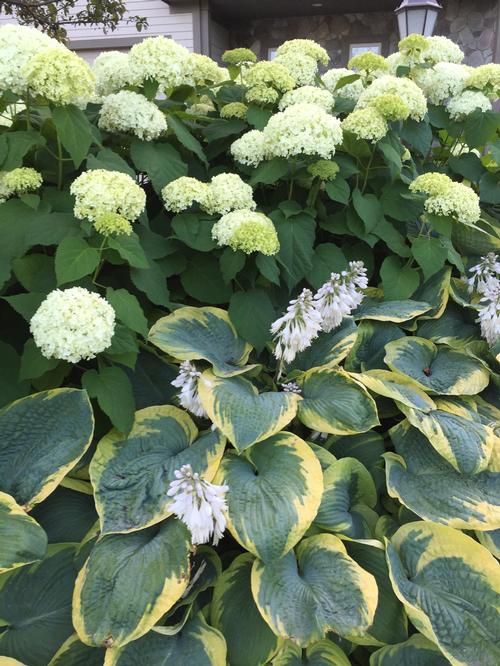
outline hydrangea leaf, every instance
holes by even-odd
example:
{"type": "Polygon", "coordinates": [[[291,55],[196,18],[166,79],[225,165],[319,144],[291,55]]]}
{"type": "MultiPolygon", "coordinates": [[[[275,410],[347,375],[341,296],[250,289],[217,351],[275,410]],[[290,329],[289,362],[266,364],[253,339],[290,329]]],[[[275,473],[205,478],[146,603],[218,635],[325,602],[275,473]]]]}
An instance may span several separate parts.
{"type": "Polygon", "coordinates": [[[104,534],[131,532],[156,524],[170,515],[169,507],[170,499],[167,494],[170,482],[175,479],[174,472],[187,463],[208,481],[213,479],[224,450],[225,439],[218,430],[210,431],[197,438],[198,430],[187,412],[169,405],[142,409],[136,413],[131,431],[127,437],[114,429],[100,440],[90,466],[90,476],[94,488],[96,505],[100,517],[101,529],[104,534]]]}
{"type": "Polygon", "coordinates": [[[305,442],[291,433],[282,432],[254,445],[244,457],[230,452],[223,458],[215,482],[229,486],[226,497],[228,506],[228,528],[236,540],[246,549],[266,562],[278,559],[294,547],[312,523],[320,505],[323,488],[321,466],[315,454],[305,442]]]}
{"type": "Polygon", "coordinates": [[[370,660],[370,666],[420,666],[424,664],[427,666],[449,666],[449,661],[445,658],[436,645],[420,634],[413,634],[407,641],[393,645],[387,645],[371,655],[370,660]]]}
{"type": "Polygon", "coordinates": [[[0,492],[0,541],[2,545],[0,551],[0,574],[14,568],[40,560],[44,557],[47,546],[47,536],[41,526],[19,506],[10,495],[0,492]]]}

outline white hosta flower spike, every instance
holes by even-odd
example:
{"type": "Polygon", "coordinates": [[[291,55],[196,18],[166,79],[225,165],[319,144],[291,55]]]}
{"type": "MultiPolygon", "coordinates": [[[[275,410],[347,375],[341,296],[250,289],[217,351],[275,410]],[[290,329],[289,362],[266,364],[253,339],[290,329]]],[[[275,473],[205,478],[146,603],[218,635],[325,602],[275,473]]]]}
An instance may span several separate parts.
{"type": "Polygon", "coordinates": [[[193,545],[207,543],[212,536],[212,542],[215,546],[223,535],[226,525],[226,517],[227,507],[225,496],[229,486],[219,486],[208,482],[201,478],[199,473],[193,472],[191,465],[187,464],[175,471],[176,480],[171,481],[167,495],[174,498],[169,508],[188,528],[191,532],[193,545]]]}
{"type": "Polygon", "coordinates": [[[486,282],[482,292],[484,295],[481,301],[484,305],[480,308],[478,320],[480,323],[482,335],[490,345],[494,345],[500,338],[500,281],[493,276],[486,282]]]}
{"type": "Polygon", "coordinates": [[[362,290],[366,288],[368,283],[366,272],[363,262],[349,262],[349,269],[340,273],[332,273],[330,280],[320,288],[314,297],[315,302],[322,319],[322,330],[328,332],[337,327],[342,321],[344,317],[348,315],[359,306],[364,297],[362,290]]]}
{"type": "Polygon", "coordinates": [[[500,277],[500,263],[498,255],[492,252],[482,257],[480,263],[470,268],[469,271],[472,275],[467,281],[471,292],[475,288],[479,293],[483,294],[491,278],[496,278],[500,277]]]}
{"type": "Polygon", "coordinates": [[[321,329],[321,317],[314,304],[312,293],[309,289],[304,289],[297,299],[291,300],[285,314],[273,323],[270,330],[276,340],[276,347],[274,353],[277,359],[282,359],[288,363],[294,360],[297,353],[307,348],[316,337],[321,329]]]}
{"type": "Polygon", "coordinates": [[[179,401],[182,407],[193,413],[197,417],[206,417],[207,415],[199,399],[197,381],[201,374],[194,365],[188,361],[184,361],[180,364],[178,376],[170,383],[174,386],[181,389],[179,395],[179,401]]]}

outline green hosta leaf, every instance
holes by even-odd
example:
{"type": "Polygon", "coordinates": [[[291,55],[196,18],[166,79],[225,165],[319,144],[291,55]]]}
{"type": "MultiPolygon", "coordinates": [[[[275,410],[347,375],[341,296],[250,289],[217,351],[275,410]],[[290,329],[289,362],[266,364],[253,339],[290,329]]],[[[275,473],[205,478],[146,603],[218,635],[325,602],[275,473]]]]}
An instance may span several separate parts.
{"type": "Polygon", "coordinates": [[[200,613],[187,623],[179,633],[172,635],[162,633],[162,627],[156,627],[141,639],[128,644],[122,649],[109,651],[106,661],[106,666],[136,666],[141,663],[151,666],[163,666],[168,663],[182,665],[192,664],[192,666],[221,666],[226,663],[226,644],[223,636],[219,631],[208,625],[200,613]]]}
{"type": "Polygon", "coordinates": [[[84,112],[72,104],[61,106],[54,106],[52,109],[52,117],[60,142],[70,155],[76,168],[78,168],[88,153],[90,147],[95,140],[94,129],[84,112]]]}
{"type": "Polygon", "coordinates": [[[174,472],[189,463],[194,470],[209,481],[213,479],[223,453],[225,440],[217,431],[206,433],[197,439],[198,431],[189,415],[176,407],[167,405],[147,408],[136,412],[134,423],[129,434],[125,439],[118,431],[113,430],[100,440],[90,466],[90,476],[95,493],[95,500],[101,523],[101,529],[103,534],[134,531],[158,523],[170,515],[169,506],[171,500],[167,495],[170,482],[175,479],[174,472]]]}
{"type": "Polygon", "coordinates": [[[394,324],[387,322],[381,322],[365,320],[359,324],[357,331],[357,335],[353,346],[346,359],[345,368],[350,371],[365,371],[369,369],[380,368],[384,368],[384,347],[390,341],[399,339],[406,336],[402,330],[394,324]]]}
{"type": "Polygon", "coordinates": [[[47,556],[42,561],[10,571],[0,577],[0,616],[2,620],[2,631],[0,635],[0,653],[7,657],[12,657],[29,666],[46,666],[60,646],[74,632],[71,621],[71,601],[76,572],[73,559],[75,552],[74,544],[49,546],[47,556]]]}
{"type": "Polygon", "coordinates": [[[189,577],[189,560],[190,540],[187,528],[175,518],[171,518],[159,525],[130,534],[104,536],[97,541],[76,581],[73,599],[73,623],[81,641],[87,645],[120,647],[142,636],[150,630],[160,618],[179,598],[186,588],[189,577]]]}
{"type": "Polygon", "coordinates": [[[430,304],[426,302],[421,302],[410,300],[375,301],[367,298],[358,308],[354,314],[355,320],[363,320],[368,319],[385,322],[392,322],[399,323],[407,321],[423,314],[430,310],[430,304]]]}
{"type": "Polygon", "coordinates": [[[433,342],[416,336],[402,338],[388,343],[385,347],[386,351],[385,362],[393,371],[408,375],[425,391],[435,394],[460,395],[473,395],[481,392],[489,383],[489,372],[480,361],[464,353],[452,350],[446,347],[437,347],[433,342]]]}
{"type": "Polygon", "coordinates": [[[498,559],[500,559],[500,528],[490,531],[480,532],[476,532],[476,535],[480,543],[486,548],[498,559]]]}
{"type": "Polygon", "coordinates": [[[90,246],[83,238],[77,236],[71,237],[71,236],[62,240],[57,249],[55,257],[55,268],[58,286],[69,282],[73,282],[93,272],[99,263],[100,255],[98,249],[90,246]]]}
{"type": "Polygon", "coordinates": [[[280,244],[280,250],[276,257],[284,269],[284,280],[290,290],[303,278],[308,274],[312,267],[314,253],[313,246],[315,238],[315,220],[305,212],[289,218],[280,217],[275,220],[276,227],[280,244]]]}
{"type": "Polygon", "coordinates": [[[385,453],[387,484],[388,492],[415,513],[425,519],[460,529],[470,529],[487,530],[495,528],[500,522],[500,472],[491,469],[475,474],[460,473],[438,453],[434,449],[424,435],[405,421],[391,429],[390,434],[397,453],[385,453]]]}
{"type": "Polygon", "coordinates": [[[49,495],[90,446],[93,432],[93,417],[91,407],[86,392],[74,389],[65,388],[41,392],[18,400],[0,411],[0,488],[14,497],[21,506],[29,508],[49,495]]]}
{"type": "Polygon", "coordinates": [[[418,237],[412,243],[412,253],[417,262],[422,269],[425,279],[429,278],[443,267],[448,254],[448,248],[441,243],[440,239],[432,237],[418,237]]]}
{"type": "Polygon", "coordinates": [[[357,459],[346,457],[331,464],[324,472],[323,477],[324,489],[319,510],[314,522],[321,528],[353,538],[370,538],[372,534],[368,520],[374,516],[365,509],[373,509],[377,501],[377,494],[374,482],[368,470],[357,459]]]}
{"type": "Polygon", "coordinates": [[[487,233],[480,228],[461,224],[453,225],[452,234],[452,240],[455,247],[465,254],[482,256],[490,252],[494,252],[498,253],[500,249],[500,237],[487,233]]]}
{"type": "Polygon", "coordinates": [[[420,337],[428,339],[437,344],[445,344],[455,348],[459,348],[476,338],[477,329],[474,324],[466,322],[463,310],[450,303],[444,312],[438,319],[420,320],[417,329],[416,334],[420,337]]]}
{"type": "Polygon", "coordinates": [[[387,556],[391,578],[396,594],[405,606],[408,616],[417,629],[429,639],[435,641],[443,652],[453,664],[498,664],[500,659],[500,629],[499,612],[500,590],[500,566],[490,553],[482,546],[466,535],[449,527],[427,522],[413,522],[405,525],[398,530],[387,547],[387,556]]]}
{"type": "Polygon", "coordinates": [[[251,350],[251,346],[239,337],[226,311],[218,308],[206,307],[200,308],[184,307],[176,310],[169,315],[158,320],[149,333],[149,340],[163,351],[180,360],[193,360],[204,359],[213,365],[214,373],[221,376],[232,376],[249,370],[245,366],[251,350]]]}
{"type": "Polygon", "coordinates": [[[361,374],[353,375],[356,380],[362,383],[371,391],[404,404],[410,407],[424,412],[428,412],[436,408],[434,401],[414,382],[405,375],[395,372],[379,369],[372,369],[361,374]]]}
{"type": "Polygon", "coordinates": [[[378,593],[375,579],[347,555],[344,545],[338,538],[330,534],[322,534],[302,540],[296,550],[296,554],[292,551],[279,560],[266,564],[257,559],[253,565],[252,578],[252,591],[260,612],[275,634],[284,638],[291,638],[301,646],[322,638],[328,630],[343,636],[355,636],[365,631],[372,624],[377,604],[378,593]]]}
{"type": "Polygon", "coordinates": [[[110,419],[113,425],[122,432],[127,433],[132,426],[135,408],[134,398],[131,385],[126,373],[121,368],[115,367],[103,367],[99,372],[92,370],[86,371],[82,377],[82,385],[92,398],[96,398],[99,406],[110,419]]]}
{"type": "Polygon", "coordinates": [[[85,645],[79,639],[75,633],[67,639],[60,648],[49,663],[48,666],[103,666],[105,657],[105,650],[85,645]]]}
{"type": "Polygon", "coordinates": [[[290,640],[286,641],[283,647],[276,655],[272,662],[273,666],[350,666],[350,662],[339,646],[327,639],[323,639],[307,647],[304,658],[302,648],[290,640]]]}
{"type": "Polygon", "coordinates": [[[136,297],[125,289],[113,289],[109,286],[106,290],[106,298],[113,308],[118,319],[132,330],[140,334],[146,339],[148,332],[148,323],[143,311],[136,297]]]}
{"type": "Polygon", "coordinates": [[[2,546],[0,552],[0,574],[12,569],[40,560],[44,557],[47,546],[47,537],[44,531],[38,523],[22,509],[10,495],[0,492],[0,542],[2,546]]]}
{"type": "Polygon", "coordinates": [[[375,402],[363,386],[351,378],[343,371],[329,368],[321,369],[312,369],[304,374],[300,382],[302,390],[302,399],[298,405],[298,417],[306,426],[314,430],[340,435],[351,434],[368,431],[379,424],[375,402]]]}
{"type": "Polygon", "coordinates": [[[211,623],[222,632],[227,642],[228,662],[235,666],[265,666],[278,649],[278,639],[263,619],[255,604],[251,589],[251,573],[254,557],[249,553],[243,553],[235,558],[230,565],[219,578],[215,587],[211,607],[211,623]],[[246,631],[241,631],[244,626],[246,631]]]}
{"type": "Polygon", "coordinates": [[[419,634],[415,634],[406,641],[395,645],[389,645],[372,654],[370,658],[370,666],[420,666],[425,664],[425,666],[449,666],[449,662],[443,655],[436,645],[419,634]]]}
{"type": "Polygon", "coordinates": [[[270,437],[284,428],[295,416],[300,398],[295,394],[288,392],[268,392],[260,394],[251,382],[241,377],[222,378],[216,377],[211,371],[205,371],[198,382],[198,387],[200,400],[209,417],[239,451],[243,450],[260,441],[270,437]]]}
{"type": "Polygon", "coordinates": [[[215,483],[227,485],[228,527],[235,539],[247,550],[267,562],[281,557],[297,544],[313,521],[321,501],[322,487],[322,476],[320,463],[308,445],[298,437],[289,433],[280,433],[253,446],[245,458],[230,452],[223,458],[215,483]]]}
{"type": "Polygon", "coordinates": [[[362,194],[360,190],[356,188],[353,192],[353,204],[356,212],[363,222],[366,232],[368,233],[374,230],[383,214],[381,205],[377,197],[373,194],[362,194]]]}
{"type": "Polygon", "coordinates": [[[296,370],[300,370],[304,371],[321,366],[332,367],[337,365],[347,356],[354,344],[357,336],[357,328],[352,318],[345,317],[339,327],[328,333],[321,332],[306,350],[299,352],[295,358],[288,366],[289,371],[296,370]]]}
{"type": "Polygon", "coordinates": [[[182,176],[186,176],[188,170],[187,165],[182,159],[179,153],[171,144],[167,143],[150,142],[135,140],[130,147],[130,152],[131,158],[137,170],[147,173],[151,180],[155,190],[159,195],[162,188],[170,182],[182,176]]]}

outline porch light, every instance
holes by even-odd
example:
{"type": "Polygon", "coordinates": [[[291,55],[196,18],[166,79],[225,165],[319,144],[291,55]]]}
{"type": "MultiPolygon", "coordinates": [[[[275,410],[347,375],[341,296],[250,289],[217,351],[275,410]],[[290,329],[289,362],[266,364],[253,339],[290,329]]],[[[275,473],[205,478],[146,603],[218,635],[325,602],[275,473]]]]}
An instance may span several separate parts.
{"type": "Polygon", "coordinates": [[[428,37],[432,36],[438,14],[442,7],[436,0],[403,0],[395,10],[398,22],[398,26],[400,38],[402,39],[413,33],[420,34],[428,37]]]}

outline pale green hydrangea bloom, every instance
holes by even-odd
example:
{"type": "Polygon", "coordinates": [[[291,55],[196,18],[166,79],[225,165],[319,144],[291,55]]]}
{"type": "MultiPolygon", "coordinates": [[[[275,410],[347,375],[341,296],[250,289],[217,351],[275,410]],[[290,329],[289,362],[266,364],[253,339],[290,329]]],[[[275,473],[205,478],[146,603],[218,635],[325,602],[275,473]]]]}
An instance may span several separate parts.
{"type": "Polygon", "coordinates": [[[427,101],[422,91],[415,82],[409,79],[388,75],[384,75],[371,83],[363,92],[359,98],[357,104],[357,108],[364,108],[372,105],[373,100],[377,97],[388,94],[398,96],[405,102],[409,109],[411,118],[418,121],[423,119],[427,110],[427,101]]]}
{"type": "Polygon", "coordinates": [[[285,66],[275,61],[262,61],[245,70],[243,79],[244,83],[248,88],[252,88],[256,86],[265,86],[274,88],[277,91],[283,93],[294,88],[297,83],[285,66]]]}
{"type": "Polygon", "coordinates": [[[387,133],[389,128],[385,119],[373,105],[365,108],[356,109],[347,116],[342,122],[342,129],[351,133],[360,139],[363,139],[375,143],[382,139],[387,133]]]}
{"type": "Polygon", "coordinates": [[[428,45],[424,53],[425,62],[432,64],[440,62],[461,63],[465,55],[458,45],[448,38],[443,36],[436,35],[427,38],[428,45]]]}
{"type": "Polygon", "coordinates": [[[280,93],[272,87],[265,85],[257,85],[247,90],[245,97],[249,103],[254,103],[258,105],[268,104],[271,105],[276,103],[280,97],[280,93]]]}
{"type": "Polygon", "coordinates": [[[38,189],[42,184],[43,180],[41,174],[33,168],[27,167],[20,167],[11,171],[5,172],[0,172],[0,203],[2,203],[7,199],[15,195],[21,195],[38,189]]]}
{"type": "Polygon", "coordinates": [[[238,66],[252,63],[256,63],[257,57],[255,53],[250,49],[246,48],[237,48],[225,51],[222,56],[222,61],[230,65],[238,66]]]}
{"type": "Polygon", "coordinates": [[[307,166],[307,170],[313,177],[317,177],[323,181],[333,181],[337,175],[340,170],[339,166],[336,162],[329,160],[319,160],[307,166]]]}
{"type": "Polygon", "coordinates": [[[303,53],[289,51],[276,56],[274,63],[283,65],[293,78],[298,86],[304,86],[314,84],[316,76],[318,72],[318,65],[315,59],[303,53]]]}
{"type": "Polygon", "coordinates": [[[140,83],[144,83],[149,80],[157,81],[162,91],[181,85],[184,81],[186,64],[189,54],[187,49],[173,40],[162,36],[148,37],[132,47],[129,54],[130,65],[133,77],[140,83]]]}
{"type": "Polygon", "coordinates": [[[56,41],[45,34],[34,28],[18,25],[8,24],[0,27],[0,90],[10,90],[19,94],[25,93],[28,87],[24,69],[31,57],[44,49],[57,45],[56,41]]]}
{"type": "Polygon", "coordinates": [[[370,106],[376,109],[385,120],[390,121],[397,121],[404,120],[409,117],[410,110],[407,104],[400,96],[388,93],[374,98],[371,103],[370,106]]]}
{"type": "Polygon", "coordinates": [[[226,70],[222,68],[213,60],[210,57],[196,53],[190,53],[184,63],[184,84],[195,87],[204,85],[207,83],[220,83],[228,78],[226,70]]]}
{"type": "Polygon", "coordinates": [[[465,90],[458,95],[452,98],[448,101],[447,108],[451,118],[454,120],[463,120],[477,109],[484,111],[488,111],[492,109],[491,101],[482,92],[474,90],[465,90]]]}
{"type": "Polygon", "coordinates": [[[343,78],[356,74],[354,71],[346,68],[333,68],[322,74],[322,80],[326,88],[331,92],[333,96],[357,101],[357,100],[364,89],[363,81],[359,78],[336,89],[338,82],[343,78]]]}
{"type": "Polygon", "coordinates": [[[125,218],[117,213],[109,212],[101,215],[96,218],[93,224],[96,231],[105,236],[110,236],[131,235],[132,231],[132,224],[125,218]]]}
{"type": "Polygon", "coordinates": [[[286,41],[279,46],[276,52],[278,56],[293,54],[304,55],[324,65],[327,65],[330,59],[326,50],[319,44],[313,40],[307,39],[293,39],[286,41]]]}
{"type": "Polygon", "coordinates": [[[321,107],[326,111],[330,112],[334,106],[335,101],[333,96],[328,90],[312,86],[302,86],[284,94],[279,103],[279,109],[281,110],[298,103],[311,103],[321,107]]]}
{"type": "Polygon", "coordinates": [[[425,95],[431,103],[436,105],[441,104],[450,97],[456,96],[463,91],[471,70],[471,68],[467,66],[459,64],[446,62],[440,62],[429,68],[416,68],[412,73],[412,78],[422,90],[425,95]]]}
{"type": "Polygon", "coordinates": [[[117,213],[133,223],[145,209],[146,197],[144,190],[127,174],[120,172],[101,169],[85,171],[72,182],[69,192],[76,197],[74,213],[78,219],[88,219],[92,222],[105,213],[117,213]]]}
{"type": "Polygon", "coordinates": [[[469,77],[467,81],[467,87],[479,90],[490,99],[493,100],[497,99],[500,95],[500,64],[496,63],[489,63],[475,68],[471,68],[469,77]]]}
{"type": "Polygon", "coordinates": [[[94,61],[92,68],[96,82],[96,94],[101,97],[115,93],[135,83],[133,75],[130,66],[129,57],[127,53],[116,51],[107,51],[99,54],[94,61]]]}
{"type": "Polygon", "coordinates": [[[455,217],[457,221],[469,224],[475,223],[480,217],[479,197],[471,188],[461,183],[457,183],[444,174],[432,172],[419,175],[409,186],[410,191],[422,192],[429,195],[424,204],[425,211],[437,215],[455,217]]]}
{"type": "Polygon", "coordinates": [[[218,214],[223,215],[231,211],[241,209],[248,209],[253,210],[257,207],[253,199],[253,191],[250,185],[246,184],[239,175],[232,173],[222,173],[213,177],[210,182],[208,188],[208,195],[203,204],[204,209],[211,214],[218,214]]]}
{"type": "Polygon", "coordinates": [[[427,49],[429,45],[426,37],[420,34],[412,33],[398,42],[398,49],[400,53],[411,58],[419,57],[420,54],[427,49]]]}
{"type": "Polygon", "coordinates": [[[245,119],[248,110],[248,106],[243,103],[239,102],[232,102],[223,106],[220,111],[220,116],[223,118],[234,118],[245,119]]]}
{"type": "Polygon", "coordinates": [[[276,230],[271,220],[263,214],[249,209],[239,209],[225,215],[213,226],[212,236],[219,246],[228,246],[235,251],[240,250],[247,254],[258,252],[267,255],[275,255],[279,250],[279,242],[276,230]]]}
{"type": "Polygon", "coordinates": [[[348,63],[348,68],[354,70],[359,73],[363,81],[367,83],[384,74],[388,71],[388,65],[384,57],[369,51],[353,56],[348,63]]]}
{"type": "Polygon", "coordinates": [[[244,134],[238,139],[231,144],[230,150],[232,155],[236,161],[242,164],[250,166],[256,166],[262,162],[266,157],[265,144],[265,138],[263,132],[258,130],[251,130],[244,134]]]}
{"type": "Polygon", "coordinates": [[[101,129],[114,133],[127,133],[132,134],[143,140],[150,141],[159,137],[167,130],[167,122],[165,116],[155,104],[142,95],[131,91],[121,91],[105,97],[102,102],[102,106],[100,110],[98,124],[101,129]]]}
{"type": "Polygon", "coordinates": [[[195,202],[202,206],[207,201],[209,194],[209,188],[207,184],[195,178],[184,176],[174,180],[169,183],[162,189],[161,194],[167,209],[176,213],[178,213],[191,207],[195,202]]]}

